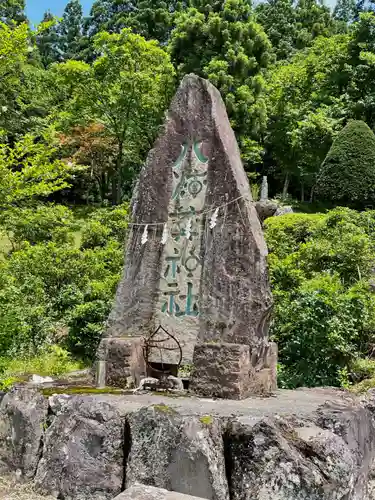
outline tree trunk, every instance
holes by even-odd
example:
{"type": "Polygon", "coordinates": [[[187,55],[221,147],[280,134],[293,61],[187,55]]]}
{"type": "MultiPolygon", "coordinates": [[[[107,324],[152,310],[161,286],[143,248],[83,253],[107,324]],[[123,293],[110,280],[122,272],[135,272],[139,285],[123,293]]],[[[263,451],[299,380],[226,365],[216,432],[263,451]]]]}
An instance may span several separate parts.
{"type": "Polygon", "coordinates": [[[312,203],[313,202],[314,194],[315,185],[311,188],[310,197],[310,203],[312,203]]]}
{"type": "Polygon", "coordinates": [[[286,199],[288,194],[289,182],[290,182],[289,177],[289,173],[287,172],[285,177],[283,189],[282,195],[282,199],[286,199]]]}
{"type": "Polygon", "coordinates": [[[121,203],[122,194],[121,189],[121,174],[123,155],[123,143],[119,141],[118,148],[118,152],[116,160],[116,165],[114,174],[112,180],[112,204],[117,205],[121,203]]]}
{"type": "Polygon", "coordinates": [[[305,200],[305,193],[304,184],[305,183],[301,182],[301,202],[303,203],[305,200]]]}

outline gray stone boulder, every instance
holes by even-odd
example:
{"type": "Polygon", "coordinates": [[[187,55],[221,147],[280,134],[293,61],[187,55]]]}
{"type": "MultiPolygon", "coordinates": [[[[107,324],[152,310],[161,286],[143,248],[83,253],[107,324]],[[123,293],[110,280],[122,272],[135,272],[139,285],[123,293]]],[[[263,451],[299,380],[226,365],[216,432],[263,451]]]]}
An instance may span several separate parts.
{"type": "Polygon", "coordinates": [[[43,396],[33,389],[27,387],[14,389],[3,396],[0,405],[0,472],[17,472],[17,475],[29,480],[34,477],[40,457],[41,451],[42,440],[48,412],[48,402],[43,396]]]}
{"type": "Polygon", "coordinates": [[[175,492],[167,491],[167,490],[146,485],[136,484],[125,491],[115,498],[114,500],[207,500],[200,498],[175,492]]]}
{"type": "Polygon", "coordinates": [[[332,405],[332,407],[321,408],[308,419],[299,419],[295,417],[255,418],[242,417],[233,422],[228,432],[227,441],[231,495],[232,500],[364,500],[368,498],[368,479],[375,446],[375,428],[368,411],[357,406],[344,405],[340,407],[332,405]]]}
{"type": "Polygon", "coordinates": [[[51,423],[46,432],[42,457],[39,464],[35,480],[36,486],[39,491],[51,494],[59,498],[81,500],[102,500],[111,499],[122,491],[124,476],[124,457],[127,440],[125,433],[125,414],[119,410],[119,405],[103,399],[88,396],[60,397],[53,398],[51,402],[56,413],[51,419],[51,423]]]}
{"type": "Polygon", "coordinates": [[[292,207],[290,206],[279,206],[274,215],[276,216],[280,216],[288,214],[294,212],[292,207]]]}
{"type": "Polygon", "coordinates": [[[126,473],[126,486],[130,487],[136,483],[141,483],[211,500],[229,500],[228,486],[226,477],[223,440],[223,429],[220,420],[209,416],[183,416],[169,406],[158,405],[143,409],[128,416],[131,441],[131,446],[126,473]]]}
{"type": "Polygon", "coordinates": [[[259,218],[262,223],[268,218],[274,216],[278,209],[278,204],[269,200],[262,200],[255,203],[255,207],[259,218]]]}

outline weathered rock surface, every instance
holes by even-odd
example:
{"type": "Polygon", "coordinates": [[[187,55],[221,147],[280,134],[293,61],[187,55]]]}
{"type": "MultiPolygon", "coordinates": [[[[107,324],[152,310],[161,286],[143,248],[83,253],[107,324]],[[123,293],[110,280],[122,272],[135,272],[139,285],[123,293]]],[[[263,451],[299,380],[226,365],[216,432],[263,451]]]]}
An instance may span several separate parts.
{"type": "Polygon", "coordinates": [[[210,416],[183,416],[169,406],[160,405],[142,409],[129,415],[129,427],[132,444],[126,472],[126,483],[127,487],[137,483],[146,484],[212,500],[229,500],[228,487],[225,470],[222,423],[217,419],[210,416]]]}
{"type": "Polygon", "coordinates": [[[175,492],[168,491],[164,489],[154,487],[140,484],[138,484],[131,487],[114,499],[115,500],[207,500],[200,498],[175,492]]]}
{"type": "MultiPolygon", "coordinates": [[[[243,398],[276,386],[265,360],[268,347],[268,331],[272,301],[267,269],[267,250],[261,226],[252,198],[248,180],[241,161],[240,152],[219,91],[207,81],[194,75],[186,75],[172,102],[162,131],[149,155],[141,173],[133,203],[132,231],[129,237],[123,277],[118,288],[114,306],[109,318],[107,331],[98,351],[103,383],[124,387],[130,372],[124,359],[134,350],[129,339],[149,338],[160,327],[173,337],[167,338],[168,350],[150,349],[150,361],[159,364],[178,365],[181,347],[182,364],[195,364],[190,387],[198,394],[208,394],[208,388],[226,383],[216,359],[210,356],[212,342],[223,347],[218,358],[231,370],[232,363],[238,380],[228,385],[225,397],[243,398]],[[244,358],[249,360],[251,370],[242,369],[244,358]],[[227,350],[229,343],[240,347],[227,350]],[[199,355],[193,354],[198,342],[199,355]],[[130,343],[130,349],[124,348],[124,342],[130,343]],[[176,350],[170,348],[175,342],[176,350]]],[[[210,396],[221,396],[221,391],[216,390],[210,396]]]]}
{"type": "Polygon", "coordinates": [[[41,454],[41,444],[48,411],[48,402],[43,396],[33,389],[27,388],[13,389],[2,398],[0,405],[0,472],[8,471],[11,472],[16,472],[26,479],[34,477],[41,454]]]}
{"type": "Polygon", "coordinates": [[[282,206],[278,208],[274,215],[276,216],[280,216],[288,214],[294,212],[292,207],[290,206],[282,206]]]}
{"type": "Polygon", "coordinates": [[[136,395],[54,396],[46,400],[34,390],[20,389],[6,395],[0,405],[1,459],[7,470],[22,471],[24,476],[31,477],[39,459],[35,483],[39,491],[64,500],[109,500],[139,483],[205,499],[242,500],[370,500],[373,473],[371,469],[375,454],[375,398],[371,393],[363,400],[343,391],[324,389],[278,391],[275,397],[229,401],[153,395],[136,395]],[[36,453],[31,454],[31,442],[36,453]]]}
{"type": "Polygon", "coordinates": [[[278,209],[278,204],[269,200],[263,200],[255,203],[255,205],[257,212],[259,218],[261,222],[263,222],[268,218],[274,216],[278,209]]]}
{"type": "Polygon", "coordinates": [[[70,499],[85,500],[91,499],[100,500],[111,499],[122,490],[124,475],[124,456],[127,437],[125,435],[125,414],[121,411],[119,406],[108,401],[101,401],[89,396],[76,396],[65,398],[59,397],[53,398],[51,404],[56,413],[51,419],[51,423],[46,432],[44,440],[43,453],[38,468],[35,480],[38,489],[66,500],[70,499]]]}
{"type": "MultiPolygon", "coordinates": [[[[261,500],[265,499],[280,500],[296,499],[301,500],[365,499],[367,494],[363,471],[369,472],[368,455],[366,450],[361,447],[360,437],[355,443],[348,442],[334,432],[317,426],[312,422],[307,422],[280,418],[275,420],[261,419],[250,420],[243,417],[233,424],[229,432],[229,455],[233,464],[230,472],[232,500],[261,500]],[[356,463],[360,456],[366,465],[356,463]]],[[[369,439],[373,449],[374,443],[374,428],[365,430],[370,433],[369,439]]],[[[361,430],[353,423],[351,431],[361,432],[361,430]]]]}

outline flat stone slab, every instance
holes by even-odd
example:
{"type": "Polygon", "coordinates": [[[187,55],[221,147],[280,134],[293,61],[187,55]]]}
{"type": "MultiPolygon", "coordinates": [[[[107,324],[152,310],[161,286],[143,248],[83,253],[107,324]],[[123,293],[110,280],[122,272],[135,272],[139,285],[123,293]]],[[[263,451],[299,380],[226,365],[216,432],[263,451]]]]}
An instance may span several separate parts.
{"type": "Polygon", "coordinates": [[[291,414],[295,413],[301,416],[309,416],[328,401],[340,404],[345,401],[349,403],[356,400],[355,396],[348,392],[330,388],[312,388],[314,389],[277,390],[272,397],[253,397],[242,400],[226,400],[201,398],[193,396],[179,397],[172,395],[165,395],[152,393],[146,394],[102,395],[104,394],[90,395],[93,400],[105,402],[115,405],[118,410],[125,415],[146,406],[155,405],[166,405],[176,410],[182,415],[213,415],[221,417],[270,417],[280,414],[291,414]]]}
{"type": "Polygon", "coordinates": [[[206,500],[201,498],[183,494],[149,486],[137,484],[131,487],[124,492],[118,496],[113,500],[206,500]]]}

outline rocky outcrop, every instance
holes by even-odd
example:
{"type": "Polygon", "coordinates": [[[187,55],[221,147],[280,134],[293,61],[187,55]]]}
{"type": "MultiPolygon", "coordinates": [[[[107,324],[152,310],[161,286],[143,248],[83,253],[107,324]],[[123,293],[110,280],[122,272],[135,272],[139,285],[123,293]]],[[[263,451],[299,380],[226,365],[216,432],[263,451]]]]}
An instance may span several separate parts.
{"type": "Polygon", "coordinates": [[[14,389],[3,397],[0,404],[0,471],[18,472],[17,474],[26,479],[33,478],[37,468],[41,453],[41,445],[48,412],[48,401],[40,394],[36,391],[30,388],[14,389]]]}
{"type": "Polygon", "coordinates": [[[0,450],[1,464],[4,469],[31,479],[35,473],[34,483],[39,491],[63,500],[110,500],[125,491],[119,499],[185,500],[176,493],[210,500],[370,500],[368,485],[372,477],[371,467],[375,454],[375,398],[371,393],[363,400],[343,391],[327,389],[280,391],[273,398],[252,398],[240,401],[224,401],[150,395],[130,395],[116,396],[104,395],[56,396],[45,398],[35,390],[20,388],[8,393],[0,403],[0,450]],[[175,492],[174,496],[154,491],[154,487],[175,492]]]}
{"type": "MultiPolygon", "coordinates": [[[[356,460],[357,455],[366,461],[367,455],[357,441],[353,450],[343,438],[331,431],[317,426],[313,422],[295,421],[285,418],[275,420],[263,419],[252,421],[245,418],[235,422],[229,432],[229,448],[233,463],[230,474],[231,480],[231,499],[236,500],[260,500],[264,498],[276,500],[296,499],[301,500],[366,499],[363,489],[366,485],[356,460]]],[[[371,428],[371,442],[375,438],[371,428]]]]}
{"type": "Polygon", "coordinates": [[[88,499],[103,500],[110,499],[122,491],[124,476],[124,457],[126,444],[125,429],[125,415],[120,406],[106,401],[101,401],[89,396],[77,396],[69,398],[57,397],[51,399],[51,410],[55,413],[50,417],[51,423],[45,433],[42,457],[39,463],[35,480],[37,489],[63,499],[71,499],[84,500],[88,499]]]}
{"type": "Polygon", "coordinates": [[[204,499],[166,490],[165,489],[157,488],[140,484],[138,484],[131,487],[114,499],[117,500],[206,500],[204,499]]]}
{"type": "Polygon", "coordinates": [[[225,469],[222,422],[218,419],[208,416],[183,416],[171,407],[163,405],[158,405],[142,409],[129,415],[129,427],[132,443],[126,473],[126,486],[128,487],[136,483],[146,484],[212,500],[229,500],[229,495],[225,469]]]}

